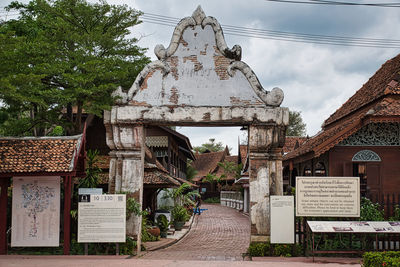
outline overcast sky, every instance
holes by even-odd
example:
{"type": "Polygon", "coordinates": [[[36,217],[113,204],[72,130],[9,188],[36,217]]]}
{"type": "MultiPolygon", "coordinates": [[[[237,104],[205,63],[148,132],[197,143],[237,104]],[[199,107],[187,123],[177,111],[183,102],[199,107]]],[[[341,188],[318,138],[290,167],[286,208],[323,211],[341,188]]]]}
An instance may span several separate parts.
{"type": "MultiPolygon", "coordinates": [[[[224,34],[228,47],[238,44],[242,47],[242,60],[254,70],[265,90],[270,90],[275,86],[283,89],[285,96],[282,106],[302,113],[303,120],[307,125],[307,134],[311,136],[318,132],[323,121],[337,109],[367,81],[384,62],[398,54],[400,49],[386,48],[372,48],[314,44],[236,36],[224,34]]],[[[322,35],[331,35],[349,37],[392,39],[400,40],[400,8],[391,8],[294,4],[279,3],[262,0],[220,0],[216,1],[152,0],[129,1],[115,0],[107,0],[113,4],[124,4],[148,13],[178,18],[190,16],[199,4],[201,5],[206,15],[215,17],[220,24],[269,30],[322,35]]],[[[189,137],[193,145],[200,145],[212,137],[233,148],[233,154],[237,153],[239,129],[225,128],[183,128],[178,130],[189,137]]],[[[147,55],[155,60],[153,49],[158,43],[168,47],[174,27],[153,24],[145,22],[131,30],[134,35],[141,38],[138,45],[149,48],[147,55]]],[[[359,1],[358,3],[400,2],[400,0],[381,1],[377,0],[359,1]]],[[[0,6],[4,6],[10,2],[9,0],[0,0],[0,6]]]]}

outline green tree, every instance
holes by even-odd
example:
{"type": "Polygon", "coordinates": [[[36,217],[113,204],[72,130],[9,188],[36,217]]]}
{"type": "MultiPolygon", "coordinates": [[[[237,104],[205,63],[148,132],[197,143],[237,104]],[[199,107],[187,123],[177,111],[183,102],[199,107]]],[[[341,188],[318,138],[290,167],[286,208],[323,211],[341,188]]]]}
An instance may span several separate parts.
{"type": "Polygon", "coordinates": [[[215,182],[219,183],[221,181],[221,177],[218,177],[217,175],[210,173],[209,173],[203,178],[202,182],[207,182],[211,184],[213,184],[215,182]]]}
{"type": "Polygon", "coordinates": [[[87,153],[87,160],[86,175],[85,177],[80,179],[78,188],[95,188],[98,186],[99,180],[99,176],[102,171],[100,167],[98,167],[99,160],[98,155],[99,157],[99,151],[97,150],[88,150],[87,153]]]}
{"type": "Polygon", "coordinates": [[[306,125],[303,121],[301,116],[301,112],[293,111],[289,111],[289,124],[286,131],[286,135],[289,136],[305,136],[306,134],[306,125]]]}
{"type": "MultiPolygon", "coordinates": [[[[221,168],[223,168],[223,173],[220,177],[220,180],[222,180],[229,176],[231,173],[236,178],[240,178],[241,176],[242,166],[244,165],[240,164],[235,164],[234,162],[226,161],[226,160],[223,162],[219,162],[218,165],[221,168]]],[[[227,185],[227,181],[226,179],[226,183],[227,185]]]]}
{"type": "Polygon", "coordinates": [[[90,122],[95,115],[102,116],[102,111],[110,108],[114,101],[110,94],[119,86],[129,88],[137,75],[150,60],[143,54],[146,50],[137,46],[137,39],[128,37],[131,27],[140,23],[139,17],[141,13],[124,5],[110,5],[103,1],[96,3],[90,3],[85,0],[32,0],[27,4],[14,2],[6,8],[19,11],[19,19],[0,22],[0,98],[4,104],[3,111],[13,114],[3,124],[2,134],[8,134],[4,128],[10,128],[19,135],[46,135],[58,125],[64,129],[67,134],[74,134],[82,132],[84,122],[90,122]]]}
{"type": "Polygon", "coordinates": [[[167,199],[170,198],[174,200],[174,204],[175,206],[179,205],[183,205],[185,206],[190,205],[194,205],[194,200],[193,202],[194,197],[200,196],[198,192],[197,191],[193,191],[190,185],[186,183],[181,184],[178,188],[168,189],[164,189],[165,193],[166,192],[164,196],[163,195],[163,199],[167,199]]]}
{"type": "MultiPolygon", "coordinates": [[[[210,138],[208,142],[205,143],[200,146],[196,146],[192,149],[196,152],[203,153],[207,151],[214,152],[223,151],[225,148],[222,142],[215,142],[215,138],[210,138]]],[[[229,149],[230,151],[230,148],[229,149]]]]}

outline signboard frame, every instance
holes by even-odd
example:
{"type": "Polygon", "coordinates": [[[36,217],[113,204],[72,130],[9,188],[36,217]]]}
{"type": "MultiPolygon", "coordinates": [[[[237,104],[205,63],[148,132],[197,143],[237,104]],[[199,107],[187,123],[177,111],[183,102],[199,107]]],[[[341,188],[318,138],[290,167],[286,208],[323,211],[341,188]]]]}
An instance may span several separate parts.
{"type": "Polygon", "coordinates": [[[90,197],[78,203],[78,243],[122,243],[126,242],[126,194],[104,194],[102,195],[88,195],[90,197]]]}
{"type": "Polygon", "coordinates": [[[360,217],[360,181],[359,177],[326,177],[296,176],[296,216],[305,217],[360,217]]]}
{"type": "Polygon", "coordinates": [[[294,200],[294,196],[283,196],[272,195],[270,198],[271,230],[270,242],[277,244],[295,244],[295,231],[294,200]]]}

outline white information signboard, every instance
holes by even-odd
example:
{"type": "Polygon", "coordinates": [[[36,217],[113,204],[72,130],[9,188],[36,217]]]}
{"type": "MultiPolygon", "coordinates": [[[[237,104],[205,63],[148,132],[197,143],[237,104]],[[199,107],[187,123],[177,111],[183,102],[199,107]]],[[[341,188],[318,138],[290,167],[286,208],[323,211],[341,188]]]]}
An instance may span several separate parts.
{"type": "Polygon", "coordinates": [[[334,217],[360,217],[360,194],[359,177],[296,177],[296,216],[334,217]]]}
{"type": "Polygon", "coordinates": [[[391,222],[383,221],[307,221],[308,224],[312,232],[317,233],[348,233],[346,232],[353,233],[400,233],[400,222],[396,221],[391,222]]]}
{"type": "Polygon", "coordinates": [[[54,176],[41,176],[39,177],[13,177],[12,219],[11,247],[28,247],[32,246],[39,247],[59,247],[60,204],[60,177],[54,176]]]}
{"type": "Polygon", "coordinates": [[[84,243],[101,242],[125,242],[126,224],[126,196],[123,194],[116,194],[114,195],[91,195],[82,202],[78,202],[78,242],[84,243]]]}
{"type": "Polygon", "coordinates": [[[270,199],[271,223],[271,243],[288,244],[294,244],[294,232],[295,228],[294,221],[294,196],[271,196],[270,199]]]}

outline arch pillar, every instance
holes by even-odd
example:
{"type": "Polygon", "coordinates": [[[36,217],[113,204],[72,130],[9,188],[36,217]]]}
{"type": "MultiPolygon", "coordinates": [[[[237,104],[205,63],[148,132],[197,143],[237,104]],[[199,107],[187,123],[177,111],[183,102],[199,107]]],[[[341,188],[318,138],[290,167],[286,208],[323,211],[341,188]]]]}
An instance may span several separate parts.
{"type": "Polygon", "coordinates": [[[249,175],[250,189],[250,206],[251,228],[251,242],[256,242],[269,241],[270,235],[270,195],[283,195],[282,158],[282,148],[284,144],[285,134],[285,127],[274,125],[263,126],[251,125],[249,129],[249,149],[250,171],[249,175]]]}
{"type": "MultiPolygon", "coordinates": [[[[127,199],[132,198],[140,204],[140,208],[142,207],[143,191],[144,166],[145,140],[145,130],[142,124],[111,124],[110,112],[105,112],[104,116],[104,120],[106,128],[106,136],[107,144],[111,150],[110,155],[111,157],[109,175],[109,193],[116,193],[123,192],[127,193],[127,199]]],[[[141,216],[135,216],[132,213],[126,222],[126,235],[132,237],[137,240],[137,247],[139,253],[141,245],[141,224],[142,220],[141,216]]]]}

